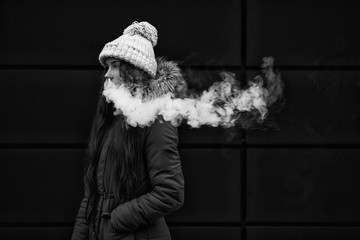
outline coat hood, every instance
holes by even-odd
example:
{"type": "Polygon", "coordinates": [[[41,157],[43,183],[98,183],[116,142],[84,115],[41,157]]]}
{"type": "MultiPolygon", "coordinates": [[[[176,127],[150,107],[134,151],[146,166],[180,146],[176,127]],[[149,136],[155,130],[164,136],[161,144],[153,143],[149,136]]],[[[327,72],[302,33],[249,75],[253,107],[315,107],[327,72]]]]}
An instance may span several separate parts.
{"type": "Polygon", "coordinates": [[[155,77],[150,80],[143,88],[144,100],[150,100],[156,98],[168,93],[173,93],[175,98],[185,98],[187,91],[187,84],[183,77],[180,69],[176,63],[171,61],[167,61],[164,57],[160,57],[156,59],[157,61],[157,69],[155,77]]]}

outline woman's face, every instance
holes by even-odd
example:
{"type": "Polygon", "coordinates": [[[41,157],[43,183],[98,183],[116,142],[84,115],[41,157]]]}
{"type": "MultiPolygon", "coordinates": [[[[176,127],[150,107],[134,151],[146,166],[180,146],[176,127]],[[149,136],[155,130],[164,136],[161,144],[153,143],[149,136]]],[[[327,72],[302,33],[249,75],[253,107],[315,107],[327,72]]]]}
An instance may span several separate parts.
{"type": "Polygon", "coordinates": [[[109,79],[114,83],[117,85],[121,85],[124,81],[122,74],[120,72],[120,60],[115,58],[107,58],[105,62],[107,69],[107,71],[104,77],[107,79],[109,79]]]}

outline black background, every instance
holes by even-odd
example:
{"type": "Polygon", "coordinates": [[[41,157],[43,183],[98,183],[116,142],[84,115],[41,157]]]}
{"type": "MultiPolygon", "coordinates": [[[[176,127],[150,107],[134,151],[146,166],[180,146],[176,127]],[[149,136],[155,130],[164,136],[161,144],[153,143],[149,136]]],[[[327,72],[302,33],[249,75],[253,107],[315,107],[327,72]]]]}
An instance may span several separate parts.
{"type": "Polygon", "coordinates": [[[198,129],[180,128],[180,150],[186,183],[185,203],[182,209],[166,217],[174,239],[277,239],[360,239],[360,128],[360,25],[360,3],[355,0],[315,0],[311,1],[287,0],[157,1],[1,1],[0,6],[0,216],[0,239],[69,239],[82,195],[82,156],[99,93],[102,70],[97,58],[104,44],[120,36],[125,28],[134,21],[148,21],[158,29],[159,39],[155,55],[178,61],[183,69],[190,70],[199,75],[216,75],[220,70],[235,71],[240,82],[260,71],[263,56],[273,56],[285,83],[286,106],[276,119],[280,127],[280,131],[241,131],[237,137],[230,140],[228,131],[218,128],[205,127],[198,129]]]}

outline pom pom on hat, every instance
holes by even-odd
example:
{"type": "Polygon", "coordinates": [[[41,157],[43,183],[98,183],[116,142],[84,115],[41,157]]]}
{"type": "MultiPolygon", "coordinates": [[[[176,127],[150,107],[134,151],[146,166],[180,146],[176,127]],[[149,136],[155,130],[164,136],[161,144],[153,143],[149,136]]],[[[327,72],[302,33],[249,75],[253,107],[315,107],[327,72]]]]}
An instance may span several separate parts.
{"type": "Polygon", "coordinates": [[[147,22],[134,22],[124,30],[123,35],[116,39],[111,42],[107,43],[102,50],[99,55],[99,60],[101,64],[105,67],[105,62],[106,58],[112,57],[120,59],[126,61],[143,70],[148,73],[151,77],[155,77],[157,68],[157,64],[154,52],[153,47],[157,44],[158,36],[156,28],[147,22]]]}
{"type": "Polygon", "coordinates": [[[155,47],[157,43],[158,37],[157,33],[157,29],[153,26],[147,22],[142,22],[138,23],[137,21],[134,22],[124,30],[123,34],[134,35],[140,35],[145,38],[149,40],[152,44],[153,47],[155,47]]]}

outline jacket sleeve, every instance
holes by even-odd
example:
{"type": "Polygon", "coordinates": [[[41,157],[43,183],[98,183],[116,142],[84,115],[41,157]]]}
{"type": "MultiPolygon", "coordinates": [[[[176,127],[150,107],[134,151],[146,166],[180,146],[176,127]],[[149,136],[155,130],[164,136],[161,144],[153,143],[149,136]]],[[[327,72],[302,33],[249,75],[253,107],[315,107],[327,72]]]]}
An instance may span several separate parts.
{"type": "Polygon", "coordinates": [[[88,198],[85,194],[80,205],[80,206],[77,217],[76,218],[74,227],[72,235],[71,240],[88,240],[89,238],[89,225],[87,222],[85,214],[88,200],[88,198]]]}
{"type": "Polygon", "coordinates": [[[181,207],[184,200],[184,181],[182,172],[180,159],[177,147],[178,141],[178,135],[177,128],[173,127],[168,121],[162,123],[156,122],[149,127],[147,138],[145,144],[145,152],[152,191],[141,196],[119,205],[111,212],[111,224],[114,229],[118,231],[133,231],[142,226],[150,224],[154,220],[167,214],[181,207]]]}

